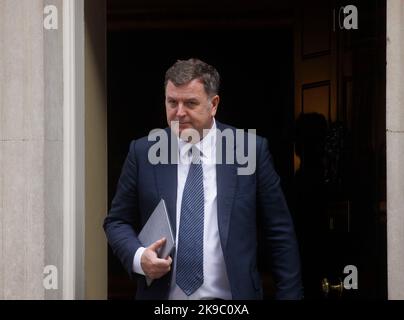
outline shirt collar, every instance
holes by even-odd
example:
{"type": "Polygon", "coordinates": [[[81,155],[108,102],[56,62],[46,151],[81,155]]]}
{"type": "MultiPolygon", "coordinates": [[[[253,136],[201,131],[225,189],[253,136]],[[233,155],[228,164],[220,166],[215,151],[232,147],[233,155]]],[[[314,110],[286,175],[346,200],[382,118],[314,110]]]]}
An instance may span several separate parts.
{"type": "Polygon", "coordinates": [[[181,159],[187,159],[189,150],[194,146],[201,152],[201,156],[202,161],[205,160],[212,160],[215,154],[216,148],[216,123],[213,117],[213,123],[211,128],[210,128],[208,133],[202,140],[195,144],[192,144],[178,138],[178,143],[180,155],[181,159]]]}

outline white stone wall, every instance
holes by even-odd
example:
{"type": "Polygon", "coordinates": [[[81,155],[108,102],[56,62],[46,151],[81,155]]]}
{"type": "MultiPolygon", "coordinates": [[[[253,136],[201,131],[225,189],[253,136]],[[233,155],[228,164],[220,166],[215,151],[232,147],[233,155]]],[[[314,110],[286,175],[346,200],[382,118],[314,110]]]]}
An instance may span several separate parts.
{"type": "Polygon", "coordinates": [[[57,266],[60,275],[62,271],[62,164],[62,101],[63,97],[62,68],[62,36],[61,19],[59,23],[59,30],[48,31],[43,29],[44,5],[55,4],[60,8],[61,1],[23,0],[0,0],[0,299],[32,299],[57,298],[61,296],[61,289],[59,280],[59,290],[45,290],[42,283],[44,266],[50,264],[57,266]]]}
{"type": "Polygon", "coordinates": [[[388,258],[388,295],[389,299],[404,299],[404,201],[404,172],[403,168],[404,150],[404,1],[400,0],[387,0],[387,82],[386,95],[387,103],[386,107],[387,149],[387,216],[388,258]]]}

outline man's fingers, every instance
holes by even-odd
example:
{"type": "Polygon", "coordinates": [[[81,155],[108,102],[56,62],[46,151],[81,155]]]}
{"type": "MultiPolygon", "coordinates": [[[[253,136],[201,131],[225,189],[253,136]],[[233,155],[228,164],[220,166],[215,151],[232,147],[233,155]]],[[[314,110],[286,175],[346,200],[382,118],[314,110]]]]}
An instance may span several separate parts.
{"type": "Polygon", "coordinates": [[[159,240],[150,245],[148,248],[154,251],[156,251],[161,247],[163,246],[166,241],[166,240],[167,239],[163,238],[159,240]]]}
{"type": "Polygon", "coordinates": [[[147,272],[145,269],[146,274],[152,279],[156,279],[160,278],[164,275],[171,270],[171,262],[172,262],[171,258],[169,259],[163,259],[155,258],[147,268],[147,272]]]}
{"type": "Polygon", "coordinates": [[[153,266],[156,266],[154,267],[164,269],[170,266],[171,265],[171,261],[170,261],[166,259],[162,259],[158,258],[153,261],[153,266]]]}
{"type": "Polygon", "coordinates": [[[157,279],[161,277],[171,270],[172,259],[170,256],[161,259],[157,257],[157,250],[165,244],[166,240],[164,237],[149,246],[144,252],[142,256],[141,264],[142,268],[146,275],[152,279],[157,279]]]}
{"type": "Polygon", "coordinates": [[[172,259],[169,255],[166,260],[166,262],[167,260],[169,265],[168,266],[168,271],[172,270],[171,269],[172,259]]]}

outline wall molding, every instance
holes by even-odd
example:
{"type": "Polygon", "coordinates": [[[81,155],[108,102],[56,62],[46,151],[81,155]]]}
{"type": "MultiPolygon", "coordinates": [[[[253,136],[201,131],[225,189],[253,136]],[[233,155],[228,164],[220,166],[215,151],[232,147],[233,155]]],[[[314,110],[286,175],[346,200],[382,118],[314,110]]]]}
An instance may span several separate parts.
{"type": "Polygon", "coordinates": [[[84,195],[84,115],[84,0],[63,1],[63,125],[63,270],[62,277],[63,299],[84,299],[84,294],[84,218],[85,208],[84,195]]]}

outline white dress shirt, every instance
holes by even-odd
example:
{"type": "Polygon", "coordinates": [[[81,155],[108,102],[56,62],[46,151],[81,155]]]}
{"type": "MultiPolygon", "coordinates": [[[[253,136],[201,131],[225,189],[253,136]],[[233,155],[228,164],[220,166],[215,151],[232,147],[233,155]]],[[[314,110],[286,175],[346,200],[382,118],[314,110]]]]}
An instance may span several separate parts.
{"type": "MultiPolygon", "coordinates": [[[[188,297],[176,284],[175,278],[176,272],[176,259],[173,260],[172,277],[169,295],[169,300],[184,299],[188,299],[192,300],[216,298],[224,299],[228,300],[232,298],[221,245],[218,226],[217,207],[216,159],[216,125],[214,120],[212,127],[206,136],[199,142],[194,145],[200,150],[202,155],[201,159],[203,171],[204,199],[204,238],[203,255],[204,284],[188,297]]],[[[177,183],[176,242],[176,246],[178,243],[178,233],[180,221],[182,196],[190,165],[191,157],[190,151],[192,144],[179,140],[179,163],[177,167],[178,179],[177,183]]],[[[139,248],[136,253],[134,259],[133,268],[134,272],[145,275],[139,262],[145,248],[139,248]]]]}

